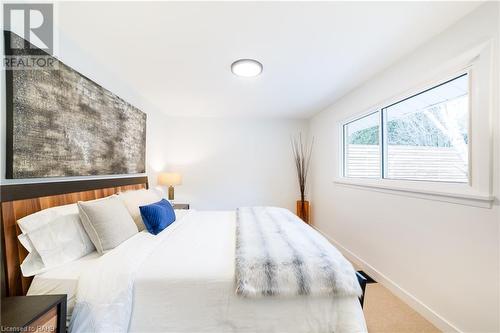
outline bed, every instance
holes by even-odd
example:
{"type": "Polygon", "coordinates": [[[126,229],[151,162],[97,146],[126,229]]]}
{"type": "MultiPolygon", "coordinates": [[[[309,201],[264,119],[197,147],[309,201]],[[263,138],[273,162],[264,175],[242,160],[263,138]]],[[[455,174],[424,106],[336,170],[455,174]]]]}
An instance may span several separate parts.
{"type": "MultiPolygon", "coordinates": [[[[246,298],[235,294],[235,237],[236,219],[234,211],[192,211],[177,212],[177,221],[161,233],[157,246],[140,261],[133,282],[132,308],[128,330],[132,332],[237,332],[367,332],[366,326],[359,300],[354,296],[344,297],[311,296],[246,298]]],[[[126,266],[126,258],[139,253],[141,247],[152,236],[144,230],[102,257],[93,253],[77,260],[35,276],[32,282],[27,284],[27,295],[64,293],[68,295],[68,315],[71,316],[77,293],[85,294],[85,288],[110,288],[123,276],[116,273],[115,280],[109,276],[98,277],[91,283],[78,283],[90,272],[104,271],[106,267],[116,264],[119,268],[121,259],[126,266]]],[[[23,286],[19,278],[17,283],[10,283],[11,289],[18,285],[23,286]]],[[[2,204],[4,219],[6,210],[2,204]]],[[[108,195],[114,191],[105,191],[108,195]]]]}

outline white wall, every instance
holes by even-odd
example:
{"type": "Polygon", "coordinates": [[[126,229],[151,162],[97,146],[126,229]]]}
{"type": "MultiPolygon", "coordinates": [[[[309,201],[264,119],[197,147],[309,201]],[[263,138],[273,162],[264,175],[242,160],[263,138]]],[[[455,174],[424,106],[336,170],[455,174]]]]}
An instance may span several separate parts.
{"type": "Polygon", "coordinates": [[[303,120],[269,119],[178,118],[152,115],[148,122],[148,172],[151,182],[155,184],[157,172],[166,170],[180,172],[183,176],[183,185],[176,187],[176,202],[190,202],[195,209],[232,209],[244,205],[275,205],[293,209],[295,201],[299,196],[294,164],[290,146],[290,136],[306,130],[308,122],[303,120]]]}
{"type": "MultiPolygon", "coordinates": [[[[498,44],[498,24],[499,16],[498,3],[487,3],[435,38],[349,94],[324,111],[316,115],[311,121],[310,133],[315,136],[316,142],[312,172],[312,185],[313,219],[315,225],[342,248],[347,255],[399,295],[442,329],[472,332],[499,332],[499,231],[500,213],[498,198],[491,209],[435,201],[340,185],[332,182],[338,169],[338,123],[421,83],[435,66],[444,62],[493,37],[498,44]]],[[[498,130],[498,104],[497,100],[494,122],[495,130],[494,195],[499,196],[498,130]]],[[[498,100],[498,84],[494,88],[498,100]]]]}

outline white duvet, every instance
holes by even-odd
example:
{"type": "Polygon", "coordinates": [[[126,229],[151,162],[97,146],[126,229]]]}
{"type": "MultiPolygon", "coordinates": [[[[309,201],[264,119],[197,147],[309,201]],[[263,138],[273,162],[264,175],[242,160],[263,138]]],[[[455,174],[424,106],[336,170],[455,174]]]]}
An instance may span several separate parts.
{"type": "Polygon", "coordinates": [[[70,332],[169,332],[174,333],[223,332],[279,332],[288,333],[367,332],[359,300],[355,297],[301,297],[248,299],[235,295],[234,277],[235,249],[235,212],[198,212],[192,211],[156,236],[143,231],[103,256],[93,261],[91,266],[80,276],[76,293],[76,302],[70,326],[70,332]]]}

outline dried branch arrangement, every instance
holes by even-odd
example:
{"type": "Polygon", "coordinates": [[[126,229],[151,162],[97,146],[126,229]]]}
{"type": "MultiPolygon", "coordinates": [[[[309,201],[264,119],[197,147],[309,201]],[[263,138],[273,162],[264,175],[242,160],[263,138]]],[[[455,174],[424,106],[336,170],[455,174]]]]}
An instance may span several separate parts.
{"type": "Polygon", "coordinates": [[[304,141],[302,137],[302,133],[299,133],[299,135],[291,138],[292,149],[296,166],[299,185],[301,196],[301,201],[304,202],[305,198],[307,179],[311,158],[313,145],[314,141],[314,136],[311,140],[310,144],[308,144],[304,141]]]}

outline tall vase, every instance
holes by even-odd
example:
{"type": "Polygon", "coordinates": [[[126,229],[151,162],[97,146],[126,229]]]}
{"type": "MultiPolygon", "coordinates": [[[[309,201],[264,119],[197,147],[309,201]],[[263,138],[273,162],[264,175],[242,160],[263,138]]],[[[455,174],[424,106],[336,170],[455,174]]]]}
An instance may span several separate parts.
{"type": "Polygon", "coordinates": [[[309,201],[305,200],[297,200],[296,204],[296,208],[297,216],[302,219],[305,223],[309,224],[309,201]]]}

